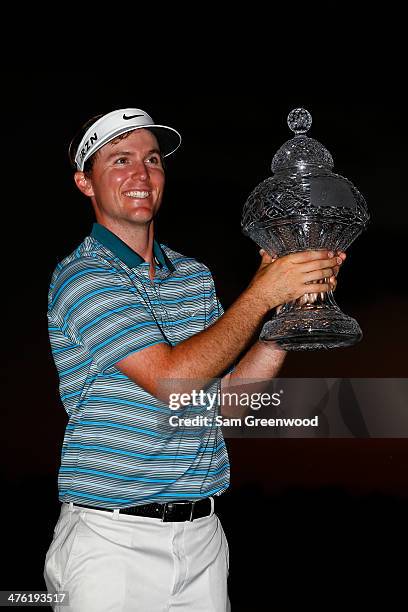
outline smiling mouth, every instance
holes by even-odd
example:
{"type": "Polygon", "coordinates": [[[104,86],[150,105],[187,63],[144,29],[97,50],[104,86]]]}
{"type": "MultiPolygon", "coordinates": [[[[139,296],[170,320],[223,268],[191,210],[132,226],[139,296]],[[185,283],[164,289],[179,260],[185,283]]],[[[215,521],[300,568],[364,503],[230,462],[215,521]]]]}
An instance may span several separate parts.
{"type": "Polygon", "coordinates": [[[143,199],[148,198],[151,194],[151,192],[147,191],[138,191],[134,190],[136,191],[129,191],[124,193],[124,195],[133,199],[143,199]]]}

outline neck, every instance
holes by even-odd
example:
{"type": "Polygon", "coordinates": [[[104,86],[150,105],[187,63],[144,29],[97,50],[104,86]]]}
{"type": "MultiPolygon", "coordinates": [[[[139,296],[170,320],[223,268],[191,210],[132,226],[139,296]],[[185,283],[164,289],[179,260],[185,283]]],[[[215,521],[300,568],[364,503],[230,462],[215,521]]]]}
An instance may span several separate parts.
{"type": "Polygon", "coordinates": [[[140,255],[144,260],[150,264],[149,274],[150,278],[154,278],[155,269],[153,252],[154,238],[154,225],[153,220],[149,223],[145,225],[137,225],[130,223],[118,222],[114,219],[108,219],[97,216],[96,221],[111,231],[121,239],[126,244],[140,255]]]}

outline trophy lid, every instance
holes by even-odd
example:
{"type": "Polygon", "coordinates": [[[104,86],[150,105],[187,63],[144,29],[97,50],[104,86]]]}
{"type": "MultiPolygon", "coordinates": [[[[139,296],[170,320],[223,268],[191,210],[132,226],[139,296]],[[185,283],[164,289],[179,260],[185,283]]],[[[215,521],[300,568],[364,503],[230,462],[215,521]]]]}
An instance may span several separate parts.
{"type": "Polygon", "coordinates": [[[244,205],[241,222],[244,233],[248,235],[263,249],[278,256],[302,250],[327,248],[333,250],[345,250],[365,228],[369,220],[369,214],[364,198],[352,183],[346,178],[331,171],[334,164],[331,154],[322,144],[306,135],[312,123],[311,115],[306,109],[297,108],[288,113],[288,126],[294,133],[294,137],[283,144],[273,157],[272,168],[274,175],[264,180],[251,192],[244,205]]]}
{"type": "Polygon", "coordinates": [[[312,118],[310,113],[306,109],[300,108],[296,108],[291,111],[287,118],[288,126],[295,135],[294,137],[284,143],[278,150],[273,158],[271,168],[273,172],[277,172],[289,169],[296,169],[299,171],[309,170],[310,166],[324,167],[330,170],[334,167],[333,159],[329,151],[320,143],[316,140],[305,135],[312,125],[312,118]]]}

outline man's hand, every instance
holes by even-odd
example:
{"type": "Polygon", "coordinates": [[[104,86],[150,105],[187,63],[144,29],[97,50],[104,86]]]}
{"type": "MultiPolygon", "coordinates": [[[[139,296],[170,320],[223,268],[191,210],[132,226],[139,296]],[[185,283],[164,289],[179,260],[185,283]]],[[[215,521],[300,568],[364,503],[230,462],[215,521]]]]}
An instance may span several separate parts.
{"type": "Polygon", "coordinates": [[[315,293],[326,292],[334,289],[336,285],[336,276],[346,254],[336,255],[332,251],[322,250],[317,250],[294,253],[278,258],[272,257],[262,250],[262,260],[259,268],[248,288],[250,293],[264,304],[269,309],[296,299],[307,293],[315,293]],[[326,278],[329,282],[321,282],[326,278]]]}

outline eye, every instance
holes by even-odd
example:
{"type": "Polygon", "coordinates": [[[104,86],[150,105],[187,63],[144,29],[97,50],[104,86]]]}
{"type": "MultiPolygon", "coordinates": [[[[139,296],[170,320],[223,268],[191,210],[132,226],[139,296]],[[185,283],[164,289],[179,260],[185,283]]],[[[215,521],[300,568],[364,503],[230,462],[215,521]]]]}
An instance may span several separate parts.
{"type": "Polygon", "coordinates": [[[157,155],[156,154],[151,156],[145,160],[154,165],[160,165],[161,163],[161,158],[157,155]]]}
{"type": "Polygon", "coordinates": [[[127,163],[128,162],[128,158],[124,157],[120,157],[116,159],[114,163],[117,165],[123,165],[127,163]]]}

